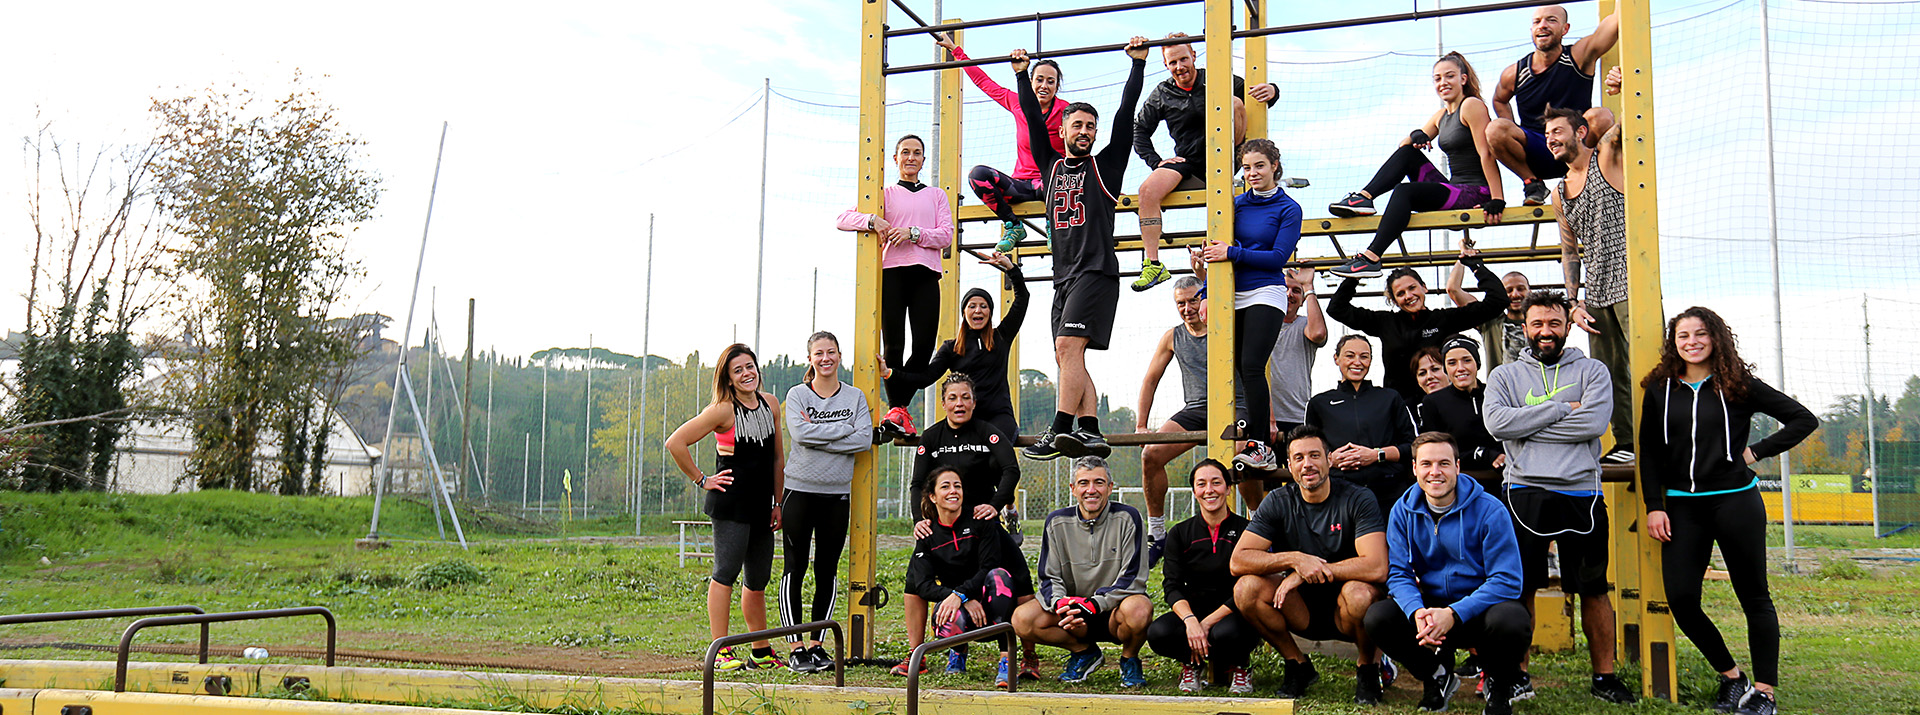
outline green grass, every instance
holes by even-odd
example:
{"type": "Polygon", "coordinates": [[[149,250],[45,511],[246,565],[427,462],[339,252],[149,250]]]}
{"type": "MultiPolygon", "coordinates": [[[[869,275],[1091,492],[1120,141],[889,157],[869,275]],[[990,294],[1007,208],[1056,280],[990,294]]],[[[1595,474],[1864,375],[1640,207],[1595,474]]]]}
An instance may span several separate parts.
{"type": "MultiPolygon", "coordinates": [[[[0,507],[0,613],[191,603],[211,611],[321,605],[337,613],[346,648],[493,654],[527,647],[632,658],[647,654],[694,660],[705,648],[705,563],[677,567],[671,547],[627,541],[569,540],[554,526],[483,513],[467,514],[471,551],[433,540],[433,517],[423,503],[388,500],[382,531],[422,538],[396,541],[386,550],[358,551],[351,542],[366,532],[370,499],[290,499],[258,495],[215,493],[163,496],[3,494],[0,507]]],[[[1784,703],[1791,712],[1829,713],[1920,711],[1920,568],[1848,561],[1840,544],[1885,547],[1862,528],[1820,527],[1801,532],[1832,539],[1826,561],[1800,575],[1773,574],[1772,582],[1784,632],[1784,703]]],[[[1680,644],[1684,708],[1651,702],[1632,708],[1602,705],[1585,694],[1586,658],[1574,653],[1536,655],[1532,669],[1540,697],[1521,706],[1522,713],[1694,712],[1714,677],[1690,644],[1680,644]]],[[[1400,687],[1383,709],[1351,706],[1352,664],[1316,656],[1323,679],[1300,705],[1305,713],[1410,713],[1416,693],[1400,687]]],[[[216,644],[319,645],[318,623],[295,620],[215,625],[216,644]]],[[[897,549],[881,551],[880,584],[895,597],[877,626],[880,654],[902,658],[906,649],[898,602],[907,553],[897,549]]],[[[125,623],[90,622],[8,627],[0,636],[112,644],[125,623]]],[[[1745,663],[1745,625],[1727,584],[1711,582],[1706,605],[1745,663]]],[[[985,688],[992,664],[984,654],[974,656],[968,677],[929,677],[931,687],[985,688]]],[[[1093,693],[1118,692],[1116,673],[1109,668],[1078,687],[1043,681],[1033,690],[1093,693]]],[[[1174,695],[1178,671],[1169,661],[1148,656],[1149,693],[1174,695]]],[[[630,520],[576,523],[565,535],[630,534],[630,520]]],[[[107,658],[110,654],[32,648],[10,652],[9,658],[107,658]]],[[[1278,662],[1265,648],[1255,665],[1260,692],[1277,687],[1278,662]]],[[[849,683],[898,687],[900,682],[868,667],[849,671],[849,683]]],[[[164,629],[141,635],[141,642],[192,642],[192,629],[164,629]]],[[[746,674],[735,678],[776,684],[800,680],[781,670],[746,674]]],[[[657,535],[671,533],[668,518],[648,518],[646,528],[657,535]]],[[[1462,694],[1455,706],[1470,713],[1479,701],[1462,694]]],[[[1049,675],[1058,669],[1057,655],[1043,651],[1049,675]]],[[[903,532],[905,524],[890,524],[882,531],[903,532]]],[[[697,678],[693,670],[666,677],[697,678]]]]}

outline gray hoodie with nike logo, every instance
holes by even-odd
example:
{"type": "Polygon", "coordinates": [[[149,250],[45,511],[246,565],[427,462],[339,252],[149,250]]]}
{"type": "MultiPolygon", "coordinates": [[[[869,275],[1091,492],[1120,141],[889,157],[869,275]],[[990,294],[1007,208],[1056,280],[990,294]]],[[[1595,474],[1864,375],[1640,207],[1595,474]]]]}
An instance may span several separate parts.
{"type": "Polygon", "coordinates": [[[1522,351],[1512,362],[1495,368],[1489,377],[1484,406],[1485,423],[1489,434],[1503,442],[1506,452],[1505,482],[1511,486],[1530,486],[1563,491],[1600,489],[1601,438],[1607,429],[1613,408],[1611,381],[1607,366],[1574,348],[1565,348],[1556,364],[1542,364],[1530,350],[1522,351]]]}

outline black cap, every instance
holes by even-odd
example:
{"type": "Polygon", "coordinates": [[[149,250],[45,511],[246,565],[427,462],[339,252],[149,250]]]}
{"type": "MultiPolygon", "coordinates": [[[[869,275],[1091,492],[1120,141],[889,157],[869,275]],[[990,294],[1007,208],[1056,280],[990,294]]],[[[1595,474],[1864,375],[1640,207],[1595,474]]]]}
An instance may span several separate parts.
{"type": "Polygon", "coordinates": [[[994,300],[991,294],[988,290],[977,287],[969,289],[963,296],[960,305],[963,309],[972,297],[978,296],[986,300],[990,310],[993,308],[994,300]]]}
{"type": "Polygon", "coordinates": [[[1441,352],[1443,359],[1445,355],[1455,349],[1464,349],[1472,356],[1476,363],[1481,362],[1480,351],[1480,343],[1464,335],[1456,334],[1446,339],[1442,346],[1441,352]]]}

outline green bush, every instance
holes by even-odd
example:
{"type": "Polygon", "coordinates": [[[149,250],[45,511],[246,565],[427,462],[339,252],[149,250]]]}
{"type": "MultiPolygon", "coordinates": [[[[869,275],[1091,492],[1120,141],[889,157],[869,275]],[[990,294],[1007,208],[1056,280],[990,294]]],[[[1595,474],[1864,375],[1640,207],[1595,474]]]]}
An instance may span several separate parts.
{"type": "Polygon", "coordinates": [[[421,590],[436,590],[459,585],[484,583],[487,579],[485,575],[478,567],[463,559],[454,558],[441,560],[420,565],[413,570],[407,579],[407,586],[421,590]]]}
{"type": "Polygon", "coordinates": [[[1824,559],[1816,574],[1818,578],[1825,580],[1869,580],[1873,578],[1872,572],[1861,566],[1851,558],[1844,556],[1837,556],[1824,559]]]}

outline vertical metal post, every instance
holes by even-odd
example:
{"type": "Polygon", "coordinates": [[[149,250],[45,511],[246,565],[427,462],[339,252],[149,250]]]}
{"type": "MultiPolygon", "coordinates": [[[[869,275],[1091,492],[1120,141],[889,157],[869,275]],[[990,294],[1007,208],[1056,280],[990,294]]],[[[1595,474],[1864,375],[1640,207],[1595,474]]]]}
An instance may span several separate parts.
{"type": "MultiPolygon", "coordinates": [[[[1783,314],[1782,306],[1778,214],[1775,164],[1773,109],[1771,86],[1768,0],[1759,0],[1759,5],[1764,134],[1766,150],[1768,225],[1774,315],[1775,387],[1784,393],[1788,392],[1785,368],[1783,314]]],[[[1794,526],[1793,485],[1789,450],[1778,455],[1785,543],[1786,568],[1789,573],[1796,573],[1794,526]]]]}
{"type": "Polygon", "coordinates": [[[539,473],[542,477],[539,491],[541,512],[544,513],[546,504],[545,497],[545,491],[548,479],[547,474],[548,419],[548,402],[550,365],[551,355],[542,361],[541,425],[542,441],[541,461],[539,473]]]}
{"type": "Polygon", "coordinates": [[[1878,470],[1875,421],[1874,416],[1876,409],[1872,380],[1871,357],[1872,353],[1871,328],[1868,310],[1868,297],[1863,293],[1862,304],[1863,332],[1865,353],[1866,439],[1868,461],[1865,471],[1872,499],[1872,510],[1873,532],[1876,537],[1881,536],[1880,525],[1878,490],[1878,470]]]}
{"type": "Polygon", "coordinates": [[[581,476],[581,496],[580,515],[583,520],[588,518],[588,507],[590,500],[588,486],[591,481],[590,472],[593,434],[592,421],[593,410],[592,379],[594,344],[593,336],[590,332],[585,370],[586,374],[586,386],[583,400],[585,414],[583,428],[584,453],[583,458],[583,472],[581,476]]]}
{"type": "Polygon", "coordinates": [[[463,498],[467,497],[467,477],[469,473],[478,473],[479,464],[470,464],[472,452],[470,439],[471,417],[472,368],[476,307],[476,299],[470,297],[469,306],[467,338],[463,363],[464,374],[462,387],[463,393],[461,401],[461,446],[457,456],[463,468],[459,470],[458,492],[463,498]]]}
{"type": "MultiPolygon", "coordinates": [[[[1621,133],[1624,169],[1629,289],[1629,374],[1643,375],[1658,361],[1664,326],[1660,276],[1660,254],[1655,155],[1652,34],[1650,20],[1650,0],[1619,0],[1621,33],[1618,49],[1624,80],[1617,116],[1621,133]]],[[[1635,550],[1637,573],[1648,576],[1639,582],[1639,598],[1636,604],[1643,696],[1676,701],[1677,653],[1673,624],[1662,580],[1652,575],[1663,573],[1661,552],[1639,527],[1631,531],[1640,535],[1635,550]]],[[[1614,505],[1616,519],[1628,519],[1636,526],[1645,523],[1644,502],[1636,494],[1614,505]]],[[[1635,416],[1643,409],[1640,390],[1629,390],[1635,416]]],[[[1636,463],[1636,489],[1645,488],[1640,470],[1646,463],[1636,463]]]]}
{"type": "Polygon", "coordinates": [[[498,355],[497,349],[490,347],[488,358],[488,392],[487,396],[485,442],[481,476],[481,487],[483,503],[490,499],[491,470],[491,440],[493,409],[494,383],[494,377],[496,370],[498,355]]]}
{"type": "MultiPolygon", "coordinates": [[[[857,210],[874,215],[881,213],[885,175],[884,152],[886,125],[885,37],[888,6],[880,0],[863,0],[862,5],[858,183],[857,210]]],[[[851,657],[869,657],[873,648],[876,601],[876,473],[874,451],[857,454],[851,489],[850,530],[849,616],[851,657]]],[[[876,355],[880,353],[880,254],[878,237],[863,233],[857,240],[853,376],[855,386],[870,397],[881,393],[876,355]]],[[[882,417],[876,408],[873,418],[876,425],[882,417]]],[[[884,407],[885,399],[873,403],[884,407]]]]}
{"type": "Polygon", "coordinates": [[[391,477],[394,454],[393,444],[394,424],[401,408],[399,380],[405,374],[410,337],[417,304],[417,294],[421,281],[434,201],[437,196],[437,180],[443,158],[448,124],[444,121],[436,157],[436,162],[416,265],[416,273],[410,294],[407,316],[402,333],[396,342],[398,353],[385,437],[382,442],[381,472],[374,481],[375,501],[368,539],[379,539],[379,523],[384,487],[391,477]]]}
{"type": "Polygon", "coordinates": [[[528,493],[531,458],[530,448],[531,440],[531,432],[525,432],[523,442],[523,472],[522,495],[522,509],[523,513],[528,509],[528,493]]]}
{"type": "MultiPolygon", "coordinates": [[[[1235,156],[1232,104],[1233,39],[1233,0],[1208,0],[1204,3],[1206,72],[1205,101],[1207,116],[1205,168],[1207,233],[1209,240],[1232,242],[1234,219],[1232,166],[1235,156]]],[[[1223,429],[1236,423],[1234,358],[1236,341],[1233,302],[1235,279],[1231,261],[1209,265],[1207,290],[1209,327],[1208,352],[1208,456],[1230,465],[1235,444],[1222,436],[1223,429]]]]}
{"type": "MultiPolygon", "coordinates": [[[[940,70],[937,75],[938,116],[946,132],[936,143],[940,166],[953,168],[937,174],[937,184],[946,195],[951,213],[957,216],[966,174],[960,169],[962,158],[962,126],[964,69],[940,70]]],[[[958,335],[960,307],[959,300],[963,253],[957,249],[963,224],[956,223],[954,241],[944,250],[942,258],[943,273],[940,285],[940,304],[943,309],[939,316],[938,334],[944,336],[958,335]]],[[[945,417],[944,404],[938,399],[929,399],[927,403],[932,412],[939,420],[945,417]]],[[[936,61],[945,61],[953,59],[945,50],[935,47],[936,61]]],[[[963,31],[948,32],[957,45],[963,38],[963,31]]],[[[949,19],[944,22],[959,22],[959,19],[949,19]]]]}
{"type": "Polygon", "coordinates": [[[758,236],[758,244],[756,258],[756,270],[754,336],[753,348],[757,351],[762,349],[761,343],[762,337],[761,331],[764,287],[764,259],[767,187],[770,114],[772,96],[770,89],[770,78],[763,78],[763,95],[762,100],[763,116],[762,169],[761,173],[758,236]]]}
{"type": "MultiPolygon", "coordinates": [[[[638,450],[640,454],[636,475],[635,534],[639,535],[641,528],[640,516],[645,469],[644,450],[646,402],[650,355],[650,337],[651,325],[650,314],[651,292],[651,273],[653,254],[654,224],[654,216],[650,213],[645,275],[646,281],[643,303],[643,341],[641,361],[641,395],[640,399],[642,422],[639,438],[641,444],[638,450]]],[[[664,504],[664,483],[661,502],[664,504]]],[[[664,424],[664,405],[662,412],[664,424]]]]}

